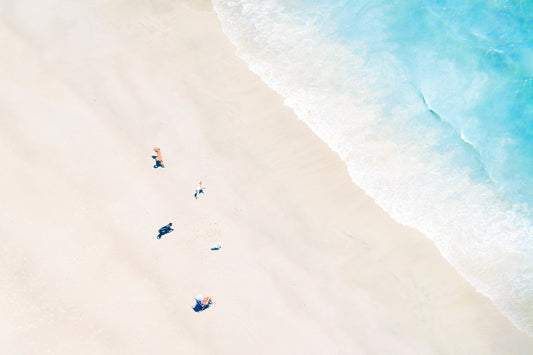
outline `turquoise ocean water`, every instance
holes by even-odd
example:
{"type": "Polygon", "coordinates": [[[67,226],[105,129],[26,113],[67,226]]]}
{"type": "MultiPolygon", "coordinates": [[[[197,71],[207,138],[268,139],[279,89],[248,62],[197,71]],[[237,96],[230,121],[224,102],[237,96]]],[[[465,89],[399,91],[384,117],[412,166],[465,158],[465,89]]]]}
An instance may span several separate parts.
{"type": "Polygon", "coordinates": [[[533,195],[533,1],[413,0],[394,1],[324,0],[212,0],[226,34],[237,47],[239,56],[271,87],[282,95],[299,117],[345,161],[353,181],[399,222],[417,228],[435,243],[445,258],[479,291],[487,296],[521,329],[533,336],[533,195]]]}

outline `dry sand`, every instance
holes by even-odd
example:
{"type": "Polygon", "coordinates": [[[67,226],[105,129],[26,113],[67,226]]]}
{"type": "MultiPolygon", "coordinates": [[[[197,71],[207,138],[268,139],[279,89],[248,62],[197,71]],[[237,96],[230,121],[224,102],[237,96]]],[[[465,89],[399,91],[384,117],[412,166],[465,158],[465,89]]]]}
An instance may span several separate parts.
{"type": "Polygon", "coordinates": [[[448,265],[431,242],[415,230],[397,224],[350,181],[343,162],[283,105],[283,99],[272,91],[237,58],[208,1],[42,1],[0,1],[0,147],[5,155],[0,180],[0,235],[0,342],[3,354],[371,354],[527,354],[533,347],[533,340],[515,328],[488,299],[479,294],[448,265]],[[193,313],[194,297],[201,293],[213,297],[215,305],[202,313],[193,313]],[[153,169],[152,147],[160,146],[166,168],[153,169]],[[157,241],[157,229],[172,221],[176,230],[157,241]],[[192,196],[199,180],[203,180],[207,191],[197,200],[192,196]],[[220,251],[211,251],[209,246],[220,241],[224,245],[220,251]]]}

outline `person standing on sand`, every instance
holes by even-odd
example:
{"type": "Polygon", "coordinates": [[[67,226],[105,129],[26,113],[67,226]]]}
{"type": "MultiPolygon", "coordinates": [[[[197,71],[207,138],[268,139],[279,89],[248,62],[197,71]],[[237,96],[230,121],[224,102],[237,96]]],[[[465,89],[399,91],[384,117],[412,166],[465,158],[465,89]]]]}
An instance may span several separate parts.
{"type": "Polygon", "coordinates": [[[164,168],[165,167],[163,163],[162,155],[160,149],[161,148],[155,147],[154,150],[155,151],[157,155],[155,159],[156,161],[156,168],[159,164],[160,165],[164,168]]]}
{"type": "Polygon", "coordinates": [[[196,188],[194,196],[196,200],[198,198],[199,194],[204,193],[204,189],[206,188],[202,185],[202,181],[200,181],[198,187],[196,188]]]}

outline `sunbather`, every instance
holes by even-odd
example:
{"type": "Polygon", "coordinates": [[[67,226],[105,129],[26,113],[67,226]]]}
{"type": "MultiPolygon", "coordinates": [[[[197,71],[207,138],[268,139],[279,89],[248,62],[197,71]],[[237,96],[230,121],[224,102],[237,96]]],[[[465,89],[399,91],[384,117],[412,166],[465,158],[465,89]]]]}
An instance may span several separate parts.
{"type": "Polygon", "coordinates": [[[213,304],[213,302],[211,298],[212,297],[207,296],[202,299],[201,304],[203,306],[205,306],[213,304]]]}

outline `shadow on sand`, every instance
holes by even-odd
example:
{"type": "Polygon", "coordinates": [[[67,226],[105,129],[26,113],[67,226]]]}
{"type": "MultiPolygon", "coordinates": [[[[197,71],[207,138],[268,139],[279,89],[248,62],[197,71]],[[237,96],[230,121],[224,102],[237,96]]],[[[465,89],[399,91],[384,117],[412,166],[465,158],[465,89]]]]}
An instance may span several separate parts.
{"type": "Polygon", "coordinates": [[[196,304],[194,307],[191,308],[197,313],[201,312],[207,309],[212,305],[210,304],[203,306],[198,300],[196,304]]]}
{"type": "MultiPolygon", "coordinates": [[[[160,167],[164,168],[164,166],[162,166],[160,162],[156,160],[155,163],[156,164],[152,167],[155,169],[160,167]]],[[[157,157],[158,156],[153,156],[151,157],[155,160],[157,157]]]]}
{"type": "Polygon", "coordinates": [[[174,229],[169,226],[164,226],[157,232],[159,233],[156,238],[159,239],[161,239],[162,236],[172,232],[174,229]]]}

